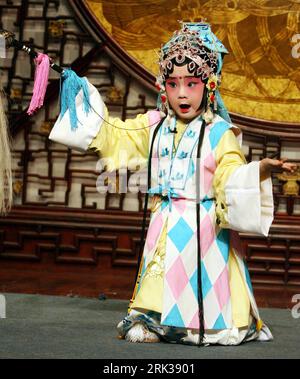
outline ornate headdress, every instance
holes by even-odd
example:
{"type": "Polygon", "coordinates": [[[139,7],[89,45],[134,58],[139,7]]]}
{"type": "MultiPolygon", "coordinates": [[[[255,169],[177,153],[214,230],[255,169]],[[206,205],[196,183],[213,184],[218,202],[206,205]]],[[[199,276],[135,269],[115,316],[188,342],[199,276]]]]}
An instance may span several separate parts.
{"type": "Polygon", "coordinates": [[[212,117],[212,110],[219,114],[230,122],[230,118],[219,93],[218,88],[221,82],[221,71],[223,63],[223,55],[228,53],[228,51],[218,38],[212,32],[209,24],[203,22],[197,23],[186,23],[182,22],[181,30],[175,32],[172,37],[166,44],[161,47],[159,63],[159,74],[156,85],[160,92],[158,100],[158,108],[162,111],[167,111],[168,115],[172,115],[172,111],[169,106],[165,89],[165,83],[166,75],[172,70],[174,62],[180,64],[184,62],[186,58],[189,58],[188,68],[190,72],[194,72],[198,76],[206,83],[208,100],[207,105],[206,116],[208,120],[212,117]]]}

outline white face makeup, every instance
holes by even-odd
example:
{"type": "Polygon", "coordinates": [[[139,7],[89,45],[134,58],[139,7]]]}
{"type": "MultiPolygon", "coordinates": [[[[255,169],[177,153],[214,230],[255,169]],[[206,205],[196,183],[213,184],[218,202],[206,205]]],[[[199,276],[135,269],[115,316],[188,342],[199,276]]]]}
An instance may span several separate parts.
{"type": "Polygon", "coordinates": [[[179,118],[185,121],[191,120],[197,116],[202,112],[199,108],[202,101],[205,84],[198,78],[188,72],[187,65],[179,67],[175,65],[173,72],[167,80],[165,84],[168,100],[171,107],[179,118]]]}

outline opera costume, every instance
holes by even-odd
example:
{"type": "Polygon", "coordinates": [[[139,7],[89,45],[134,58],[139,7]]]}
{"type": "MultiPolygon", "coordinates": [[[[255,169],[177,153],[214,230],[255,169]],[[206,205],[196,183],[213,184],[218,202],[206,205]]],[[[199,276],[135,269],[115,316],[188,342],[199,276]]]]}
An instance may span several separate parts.
{"type": "Polygon", "coordinates": [[[124,167],[131,167],[136,160],[148,167],[151,179],[148,183],[148,194],[151,199],[151,216],[134,292],[127,315],[117,326],[120,337],[135,342],[153,342],[157,340],[188,344],[211,344],[234,345],[251,340],[267,341],[273,338],[270,331],[260,318],[245,260],[241,251],[237,232],[247,232],[267,236],[273,217],[273,199],[271,178],[260,181],[259,162],[247,163],[241,148],[241,130],[232,124],[218,90],[223,57],[228,51],[212,32],[207,23],[184,23],[181,28],[161,50],[159,86],[159,110],[150,112],[125,121],[110,117],[99,93],[90,83],[76,97],[76,109],[79,122],[75,130],[70,129],[70,113],[67,109],[59,117],[50,135],[50,139],[83,151],[95,151],[102,158],[107,158],[107,168],[111,171],[124,167]],[[182,62],[186,57],[206,85],[206,101],[205,111],[187,123],[178,118],[169,105],[164,86],[165,76],[173,61],[182,62]],[[88,91],[93,109],[88,115],[82,105],[83,91],[88,91]],[[120,160],[120,152],[126,152],[126,160],[120,160]],[[129,332],[138,325],[136,337],[129,332]]]}

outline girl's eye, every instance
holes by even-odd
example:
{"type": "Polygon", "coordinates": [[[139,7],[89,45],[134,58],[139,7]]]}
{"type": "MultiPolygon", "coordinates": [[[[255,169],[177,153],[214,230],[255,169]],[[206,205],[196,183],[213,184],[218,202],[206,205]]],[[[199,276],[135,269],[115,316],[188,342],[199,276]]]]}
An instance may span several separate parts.
{"type": "Polygon", "coordinates": [[[169,82],[167,83],[169,87],[174,88],[176,87],[176,83],[174,82],[169,82]]]}
{"type": "Polygon", "coordinates": [[[197,85],[199,83],[195,82],[189,82],[188,85],[188,87],[193,87],[197,85]]]}

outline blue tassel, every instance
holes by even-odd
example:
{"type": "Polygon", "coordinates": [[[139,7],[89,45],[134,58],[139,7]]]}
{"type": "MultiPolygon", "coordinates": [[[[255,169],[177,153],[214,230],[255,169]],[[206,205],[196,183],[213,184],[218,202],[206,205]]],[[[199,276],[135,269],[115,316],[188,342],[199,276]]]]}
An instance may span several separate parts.
{"type": "Polygon", "coordinates": [[[218,90],[215,93],[217,101],[217,111],[214,113],[216,113],[220,116],[226,121],[229,123],[231,123],[231,119],[228,112],[226,107],[218,90]]]}
{"type": "Polygon", "coordinates": [[[91,108],[89,99],[89,95],[88,86],[86,78],[82,78],[77,75],[72,69],[65,69],[62,74],[61,77],[60,102],[61,109],[60,116],[62,118],[67,110],[69,110],[71,127],[72,130],[76,130],[78,125],[78,121],[76,109],[75,99],[81,89],[83,92],[83,97],[82,101],[84,110],[87,115],[91,108]]]}
{"type": "Polygon", "coordinates": [[[159,92],[157,99],[157,103],[156,107],[158,110],[163,111],[163,103],[162,103],[160,94],[159,92]]]}

